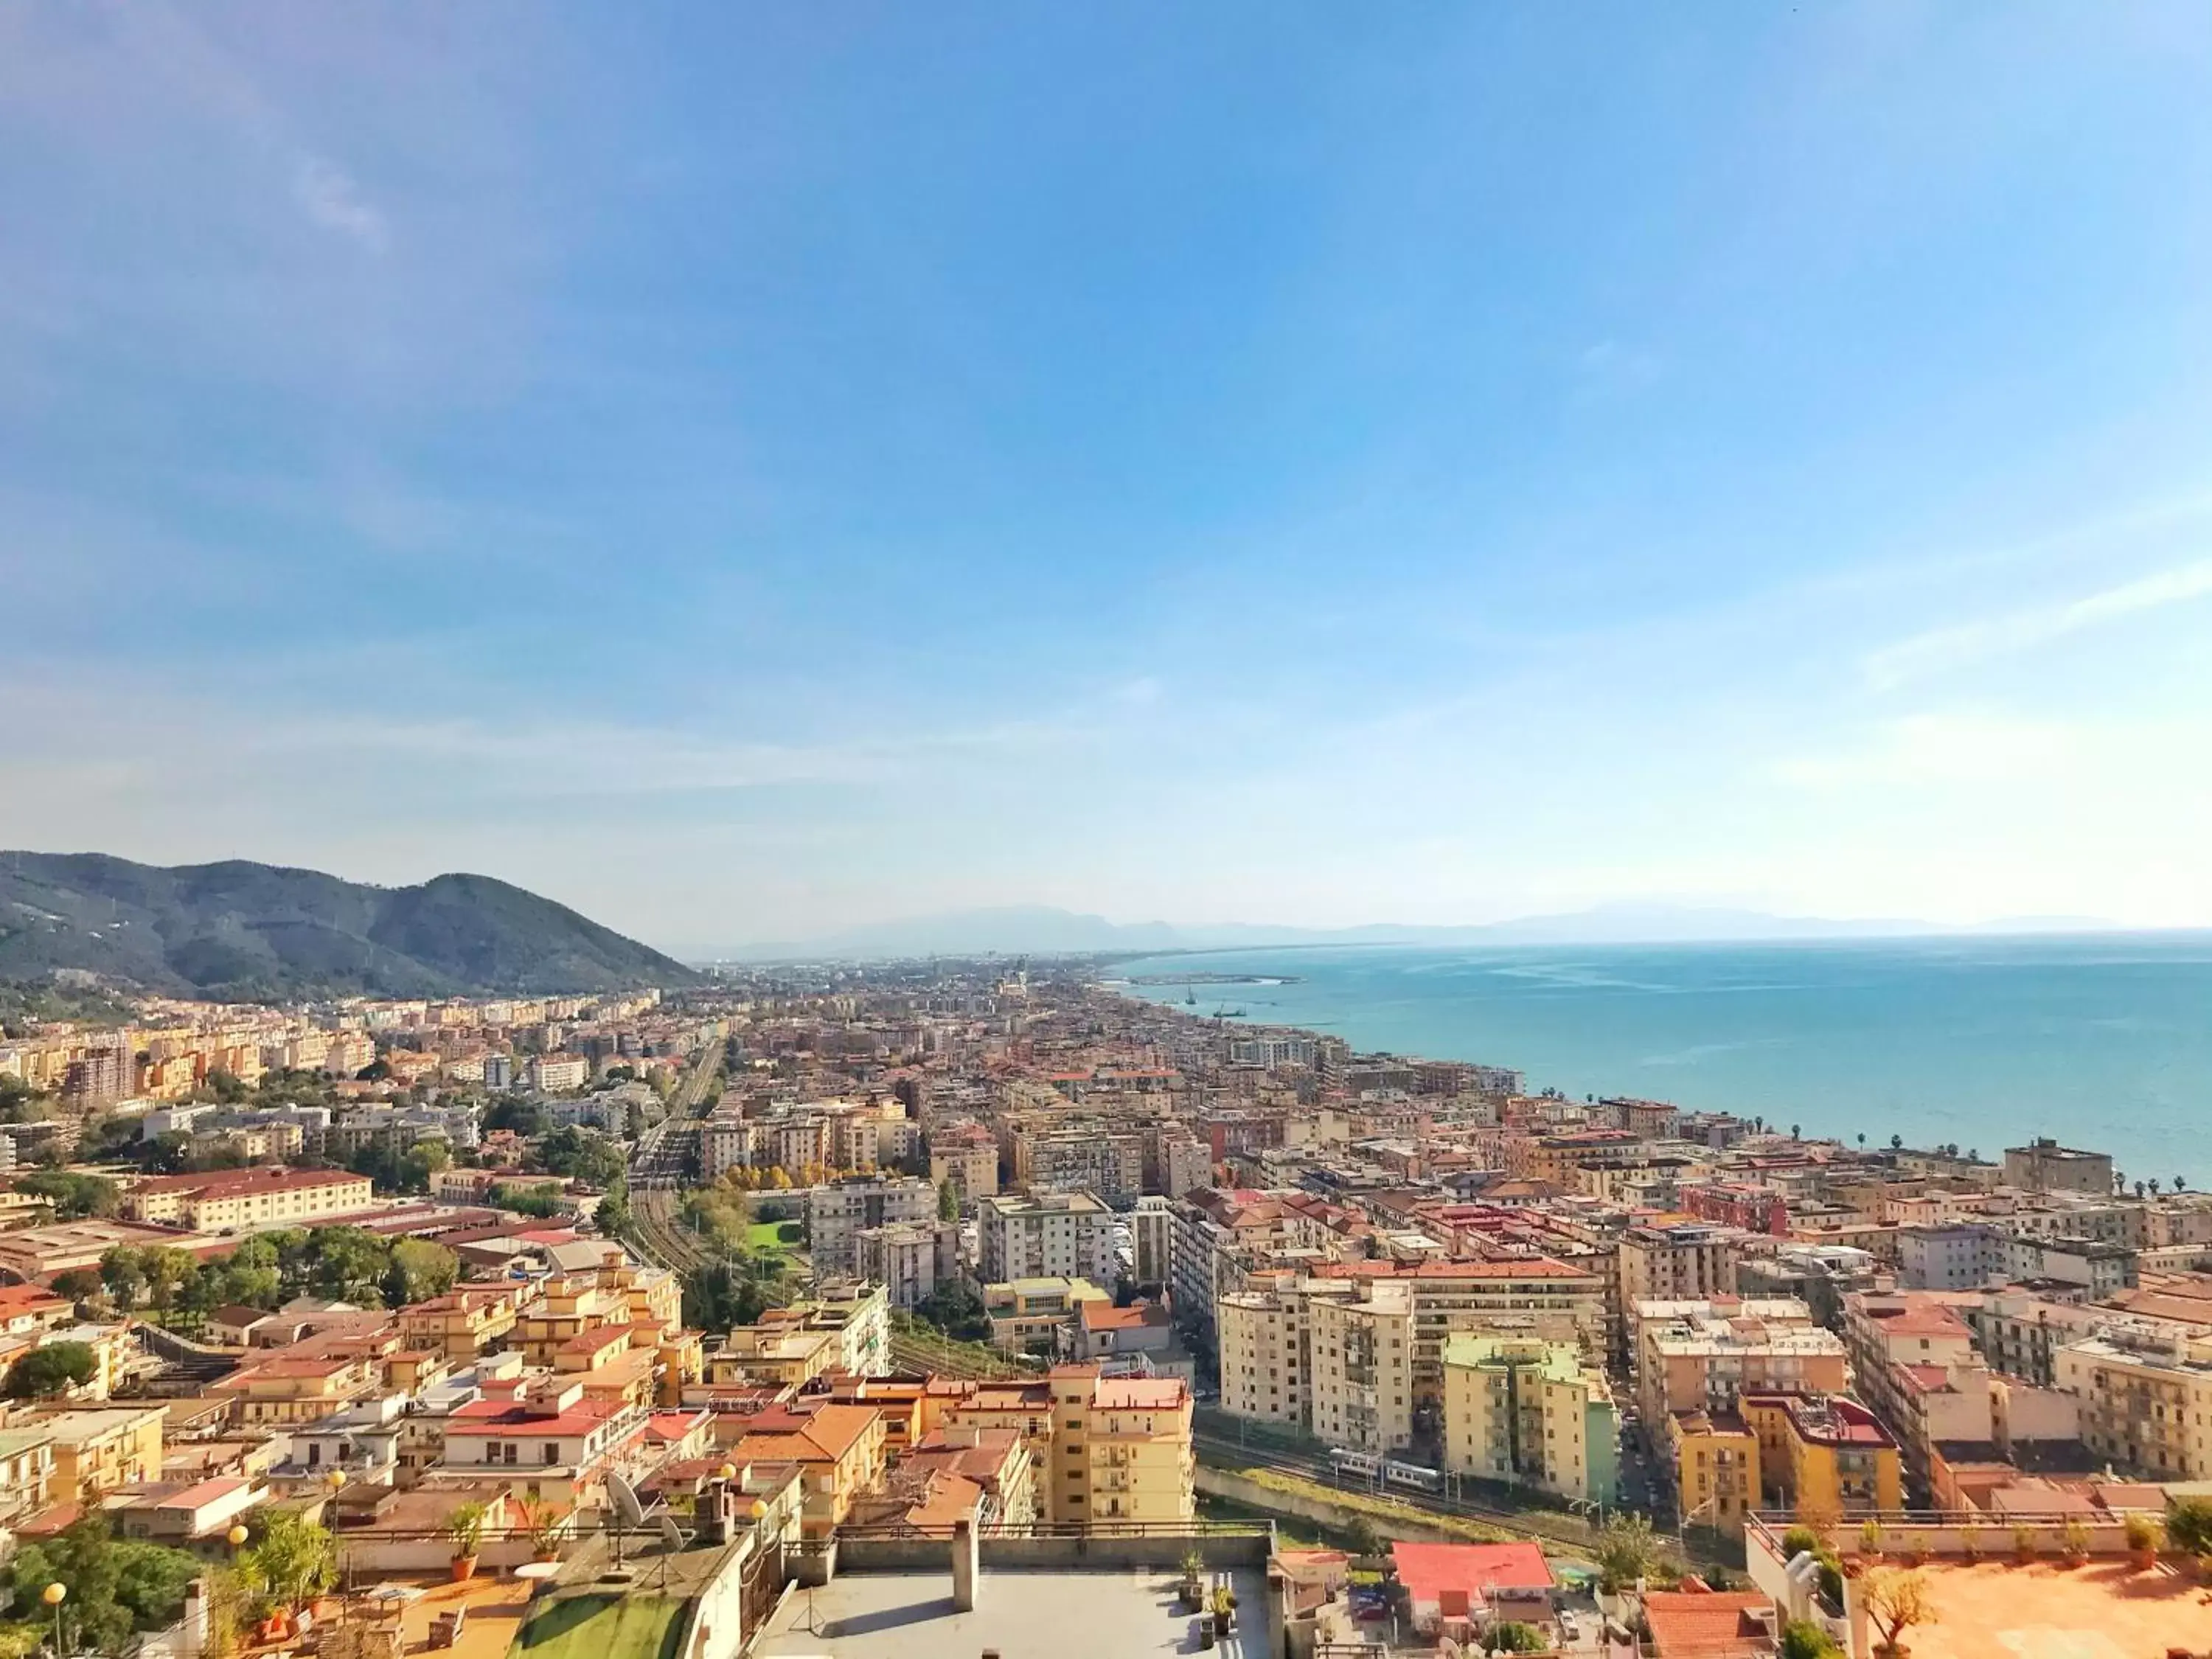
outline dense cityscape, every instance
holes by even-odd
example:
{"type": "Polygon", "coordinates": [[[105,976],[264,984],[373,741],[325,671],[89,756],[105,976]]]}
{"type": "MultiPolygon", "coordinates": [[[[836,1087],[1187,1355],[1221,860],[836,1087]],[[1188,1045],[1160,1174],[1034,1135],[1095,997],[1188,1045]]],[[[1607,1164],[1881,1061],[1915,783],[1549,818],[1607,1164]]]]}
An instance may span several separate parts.
{"type": "MultiPolygon", "coordinates": [[[[461,1562],[616,1570],[633,1525],[687,1572],[723,1560],[750,1620],[831,1556],[937,1540],[959,1553],[994,1539],[1210,1537],[1181,1586],[1209,1642],[1237,1640],[1238,1613],[1316,1651],[1377,1638],[1694,1652],[1680,1632],[1736,1618],[1746,1652],[1862,1650],[1869,1620],[1948,1565],[2212,1552],[2203,1415],[2212,1388],[2212,1197],[2048,1139],[1992,1150],[1882,1146],[1649,1099],[1566,1099],[1504,1066],[1355,1052],[1337,1038],[1135,999],[1099,960],[721,970],[704,987],[590,996],[219,1006],[63,986],[12,1013],[0,1051],[6,1503],[26,1643],[44,1630],[32,1583],[62,1555],[148,1547],[131,1584],[62,1604],[111,1645],[238,1616],[201,1600],[200,1559],[322,1550],[350,1577],[461,1562]]],[[[253,1628],[276,1630],[316,1597],[240,1567],[253,1628]]]]}

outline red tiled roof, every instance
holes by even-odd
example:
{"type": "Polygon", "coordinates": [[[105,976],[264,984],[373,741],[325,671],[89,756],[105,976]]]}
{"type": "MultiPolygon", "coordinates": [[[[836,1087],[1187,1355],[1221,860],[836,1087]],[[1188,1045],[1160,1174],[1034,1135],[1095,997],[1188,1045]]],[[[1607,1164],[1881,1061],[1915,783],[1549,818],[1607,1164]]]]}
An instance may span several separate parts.
{"type": "Polygon", "coordinates": [[[1540,1547],[1534,1543],[1447,1544],[1394,1540],[1390,1547],[1396,1576],[1416,1601],[1435,1601],[1444,1589],[1466,1591],[1472,1601],[1485,1601],[1491,1591],[1548,1589],[1555,1582],[1540,1547]]]}
{"type": "Polygon", "coordinates": [[[1773,1651],[1769,1627],[1751,1617],[1756,1613],[1773,1611],[1773,1598],[1754,1592],[1648,1592],[1643,1601],[1656,1659],[1761,1659],[1773,1651]]]}

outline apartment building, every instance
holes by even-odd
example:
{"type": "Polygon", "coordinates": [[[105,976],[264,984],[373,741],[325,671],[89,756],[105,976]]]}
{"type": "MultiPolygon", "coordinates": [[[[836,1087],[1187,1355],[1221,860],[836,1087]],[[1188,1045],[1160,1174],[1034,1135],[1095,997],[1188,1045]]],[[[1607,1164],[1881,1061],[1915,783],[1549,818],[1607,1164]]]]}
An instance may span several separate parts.
{"type": "Polygon", "coordinates": [[[939,1286],[954,1279],[959,1273],[959,1230],[955,1224],[934,1221],[903,1222],[861,1230],[854,1236],[857,1272],[861,1279],[885,1285],[892,1307],[908,1310],[931,1297],[939,1286]]]}
{"type": "Polygon", "coordinates": [[[1735,1293],[1746,1234],[1739,1229],[1700,1223],[1630,1227],[1620,1237],[1616,1258],[1621,1307],[1647,1300],[1683,1301],[1723,1297],[1735,1293]]]}
{"type": "Polygon", "coordinates": [[[2212,1443],[2208,1443],[2207,1413],[2212,1413],[2212,1339],[2115,1330],[2066,1342],[2056,1352],[2057,1387],[2080,1401],[2080,1436],[2091,1452],[2130,1474],[2155,1481],[2193,1481],[2212,1479],[2212,1443]]]}
{"type": "Polygon", "coordinates": [[[859,1271],[858,1233],[896,1224],[933,1221],[936,1214],[935,1190],[928,1182],[915,1177],[878,1176],[842,1180],[808,1188],[805,1198],[810,1253],[818,1275],[852,1275],[859,1271]]]}
{"type": "Polygon", "coordinates": [[[1314,1299],[1308,1310],[1312,1376],[1312,1427],[1329,1445],[1375,1454],[1392,1454],[1409,1445],[1413,1438],[1414,1318],[1413,1289],[1408,1284],[1387,1279],[1371,1283],[1358,1300],[1314,1299]]]}
{"type": "Polygon", "coordinates": [[[1897,1440],[1866,1406],[1845,1397],[1747,1391],[1739,1396],[1739,1413],[1759,1443],[1761,1498],[1765,1507],[1813,1514],[1852,1516],[1897,1510],[1904,1507],[1901,1453],[1897,1440]]]}
{"type": "Polygon", "coordinates": [[[2005,1276],[2008,1259],[2007,1241],[1995,1227],[1982,1223],[1958,1222],[1944,1224],[1905,1226],[1898,1229],[1899,1285],[1911,1290],[1958,1291],[1978,1289],[2005,1276]]]}
{"type": "Polygon", "coordinates": [[[563,1054],[546,1054],[533,1057],[528,1066],[529,1085],[538,1092],[551,1094],[581,1090],[590,1079],[591,1064],[583,1058],[563,1054]]]}
{"type": "Polygon", "coordinates": [[[136,1221],[177,1223],[202,1232],[241,1227],[310,1225],[369,1208],[374,1196],[370,1179],[345,1170],[265,1169],[152,1177],[124,1193],[120,1207],[125,1218],[136,1221]]]}
{"type": "Polygon", "coordinates": [[[930,1178],[933,1186],[951,1182],[952,1190],[964,1206],[999,1193],[999,1150],[994,1138],[982,1127],[973,1122],[939,1126],[929,1134],[930,1178]]]}
{"type": "Polygon", "coordinates": [[[1103,1378],[1097,1365],[1086,1364],[1055,1367],[1050,1376],[1054,1421],[1050,1484],[1052,1519],[1063,1523],[1188,1523],[1195,1515],[1193,1398],[1188,1384],[1177,1378],[1103,1378]]]}
{"type": "Polygon", "coordinates": [[[93,1503],[107,1493],[159,1479],[162,1469],[164,1412],[160,1407],[115,1406],[97,1408],[63,1410],[22,1425],[51,1437],[52,1492],[58,1501],[93,1503]]]}
{"type": "Polygon", "coordinates": [[[1589,1364],[1577,1344],[1530,1338],[1463,1333],[1447,1339],[1442,1353],[1444,1467],[1501,1481],[1529,1485],[1566,1498],[1611,1502],[1618,1474],[1619,1419],[1603,1371],[1589,1364]]]}
{"type": "Polygon", "coordinates": [[[1733,1416],[1739,1396],[1747,1389],[1793,1393],[1843,1393],[1848,1386],[1846,1346],[1835,1334],[1812,1325],[1809,1310],[1802,1302],[1764,1303],[1746,1312],[1746,1304],[1726,1302],[1658,1304],[1646,1302],[1632,1310],[1638,1336],[1635,1375],[1638,1401],[1649,1423],[1673,1412],[1699,1410],[1733,1416]]]}
{"type": "Polygon", "coordinates": [[[1173,1220],[1170,1202],[1160,1194],[1148,1194],[1139,1197],[1133,1209],[1123,1218],[1130,1231],[1130,1277],[1137,1285],[1149,1286],[1167,1285],[1172,1273],[1173,1220]]]}
{"type": "Polygon", "coordinates": [[[1318,1299],[1357,1300],[1361,1291],[1358,1281],[1340,1279],[1279,1285],[1223,1297],[1217,1307],[1221,1407],[1229,1414],[1314,1427],[1310,1308],[1318,1299]]]}
{"type": "Polygon", "coordinates": [[[1107,1133],[1091,1127],[1039,1133],[1020,1131],[1016,1133],[1013,1163],[1017,1180],[1038,1192],[1088,1192],[1110,1201],[1129,1201],[1143,1190],[1144,1142],[1141,1134],[1107,1133]]]}
{"type": "Polygon", "coordinates": [[[2003,1156],[2003,1184],[2038,1191],[2074,1192],[2100,1197],[2112,1194],[2114,1176],[2112,1160],[2108,1154],[2061,1146],[2055,1139],[2039,1137],[2023,1146],[2007,1148],[2003,1156]]]}
{"type": "Polygon", "coordinates": [[[1058,1193],[1024,1197],[1001,1195],[985,1198],[977,1207],[981,1277],[987,1282],[1041,1277],[1081,1278],[1102,1285],[1113,1285],[1117,1275],[1112,1212],[1097,1199],[1086,1194],[1058,1193]]]}
{"type": "Polygon", "coordinates": [[[1676,1508],[1682,1527],[1704,1526],[1732,1534],[1740,1532],[1746,1519],[1759,1505],[1761,1482],[1758,1440],[1748,1427],[1734,1412],[1693,1407],[1673,1413],[1660,1420],[1657,1431],[1664,1450],[1667,1477],[1674,1482],[1676,1508]]]}
{"type": "Polygon", "coordinates": [[[1843,1333],[1860,1394],[1899,1441],[1907,1501],[1924,1504],[1932,1495],[1936,1448],[1943,1443],[1990,1443],[1996,1436],[1991,1374],[1978,1352],[1964,1310],[1978,1301],[1972,1293],[1911,1291],[1856,1294],[1846,1297],[1843,1333]]]}

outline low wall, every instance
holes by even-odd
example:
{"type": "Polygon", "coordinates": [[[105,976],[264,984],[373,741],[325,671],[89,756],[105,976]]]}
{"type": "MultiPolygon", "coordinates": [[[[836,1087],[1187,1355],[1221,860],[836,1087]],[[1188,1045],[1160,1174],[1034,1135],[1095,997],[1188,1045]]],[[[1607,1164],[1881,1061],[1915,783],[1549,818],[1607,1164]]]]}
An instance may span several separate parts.
{"type": "MultiPolygon", "coordinates": [[[[981,1567],[988,1571],[1099,1569],[1176,1569],[1186,1552],[1195,1548],[1210,1568],[1263,1567],[1273,1551],[1270,1539],[1262,1533],[1238,1534],[1172,1534],[1138,1536],[1030,1536],[984,1534],[978,1541],[981,1567]]],[[[950,1571],[951,1544],[944,1537],[861,1534],[840,1535],[832,1569],[836,1573],[950,1571]]]]}

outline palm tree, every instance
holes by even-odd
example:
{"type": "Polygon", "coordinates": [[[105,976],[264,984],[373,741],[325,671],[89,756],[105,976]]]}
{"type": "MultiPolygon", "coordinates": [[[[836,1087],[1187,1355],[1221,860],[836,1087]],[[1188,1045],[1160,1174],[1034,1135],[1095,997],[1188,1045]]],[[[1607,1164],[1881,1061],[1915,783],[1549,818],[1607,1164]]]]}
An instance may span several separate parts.
{"type": "Polygon", "coordinates": [[[2148,1179],[2148,1185],[2150,1194],[2154,1196],[2158,1194],[2160,1188],[2160,1180],[2155,1176],[2148,1179]]]}
{"type": "Polygon", "coordinates": [[[2170,1184],[2172,1191],[2178,1194],[2184,1191],[2185,1182],[2180,1175],[2172,1176],[2170,1184]]]}
{"type": "Polygon", "coordinates": [[[1893,1151],[1899,1151],[1903,1149],[1904,1142],[1901,1134],[1893,1133],[1890,1139],[1890,1146],[1893,1151]]]}
{"type": "Polygon", "coordinates": [[[2138,1180],[2134,1184],[2134,1191],[2136,1197],[2140,1200],[2145,1196],[2147,1183],[2143,1181],[2138,1180]]]}
{"type": "Polygon", "coordinates": [[[1802,1129],[1800,1125],[1793,1123],[1790,1127],[1790,1135],[1793,1141],[1802,1139],[1802,1129]]]}
{"type": "Polygon", "coordinates": [[[240,1571],[252,1589],[287,1613],[300,1608],[329,1589],[336,1579],[336,1549],[330,1532],[291,1511],[270,1510],[259,1540],[240,1560],[240,1571]]]}

